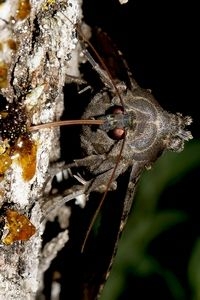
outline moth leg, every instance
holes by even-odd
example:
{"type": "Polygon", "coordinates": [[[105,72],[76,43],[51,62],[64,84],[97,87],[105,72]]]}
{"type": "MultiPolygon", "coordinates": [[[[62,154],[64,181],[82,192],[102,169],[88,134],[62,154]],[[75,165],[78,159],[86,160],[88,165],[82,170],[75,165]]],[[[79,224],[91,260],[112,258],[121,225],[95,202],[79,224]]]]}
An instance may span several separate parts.
{"type": "Polygon", "coordinates": [[[66,74],[65,77],[65,83],[68,84],[75,83],[79,85],[87,85],[87,82],[83,79],[77,76],[73,76],[73,75],[66,74]]]}
{"type": "Polygon", "coordinates": [[[60,215],[60,210],[63,205],[68,202],[74,199],[76,200],[75,204],[78,204],[83,207],[82,203],[86,201],[85,191],[85,187],[80,185],[76,185],[64,191],[62,195],[61,194],[51,195],[46,198],[41,199],[40,202],[41,202],[42,214],[43,215],[39,223],[43,223],[43,221],[48,220],[54,220],[56,216],[60,215]]]}
{"type": "Polygon", "coordinates": [[[75,159],[73,163],[67,164],[62,166],[62,170],[70,169],[72,168],[85,167],[89,169],[91,171],[95,169],[106,159],[106,155],[90,155],[80,159],[75,159]]]}
{"type": "MultiPolygon", "coordinates": [[[[89,188],[87,192],[88,193],[96,191],[95,192],[103,193],[107,191],[107,189],[108,183],[112,175],[113,171],[113,169],[110,169],[104,173],[97,175],[94,180],[91,181],[89,188]]],[[[109,186],[109,191],[113,191],[117,189],[117,183],[114,179],[109,186]]]]}
{"type": "Polygon", "coordinates": [[[147,164],[147,162],[145,161],[137,162],[136,160],[133,164],[131,172],[129,178],[126,195],[124,200],[124,204],[120,228],[122,232],[124,226],[126,223],[132,204],[134,197],[135,192],[138,181],[141,175],[147,164]]]}
{"type": "Polygon", "coordinates": [[[103,70],[99,65],[93,58],[87,49],[83,46],[84,48],[82,50],[83,53],[87,59],[94,69],[99,75],[104,85],[107,86],[110,90],[115,91],[115,87],[113,81],[108,74],[108,72],[103,70]]]}

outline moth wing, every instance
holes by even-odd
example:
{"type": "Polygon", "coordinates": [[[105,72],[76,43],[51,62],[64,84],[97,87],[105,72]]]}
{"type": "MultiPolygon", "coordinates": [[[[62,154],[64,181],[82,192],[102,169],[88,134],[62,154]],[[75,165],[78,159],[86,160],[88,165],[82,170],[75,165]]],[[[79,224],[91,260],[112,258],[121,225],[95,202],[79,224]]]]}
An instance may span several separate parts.
{"type": "MultiPolygon", "coordinates": [[[[94,28],[92,36],[91,43],[94,44],[96,49],[98,49],[98,53],[101,58],[109,71],[110,74],[113,79],[114,80],[118,82],[120,81],[124,82],[127,86],[127,88],[131,89],[131,90],[138,86],[134,79],[126,61],[124,58],[122,53],[113,42],[107,33],[105,32],[100,28],[94,28]]],[[[104,69],[104,68],[99,61],[100,66],[104,69]]],[[[98,61],[98,58],[95,59],[98,61]]]]}
{"type": "Polygon", "coordinates": [[[119,178],[117,191],[109,193],[103,206],[101,213],[99,225],[95,234],[90,236],[81,258],[82,262],[82,272],[83,270],[81,288],[82,294],[80,299],[87,300],[96,299],[101,291],[106,281],[113,263],[114,258],[116,254],[118,244],[120,236],[128,217],[133,201],[136,185],[144,166],[142,163],[135,162],[131,171],[127,172],[119,178]]]}

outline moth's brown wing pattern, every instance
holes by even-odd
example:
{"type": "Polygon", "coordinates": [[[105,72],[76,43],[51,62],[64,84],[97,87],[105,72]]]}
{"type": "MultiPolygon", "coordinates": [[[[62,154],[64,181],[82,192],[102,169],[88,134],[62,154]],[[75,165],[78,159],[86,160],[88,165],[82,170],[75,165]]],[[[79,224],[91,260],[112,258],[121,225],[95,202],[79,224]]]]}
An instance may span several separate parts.
{"type": "MultiPolygon", "coordinates": [[[[129,69],[126,61],[123,56],[123,55],[118,49],[106,32],[99,28],[94,28],[91,41],[93,45],[94,44],[96,49],[98,49],[98,53],[106,66],[108,69],[111,76],[114,81],[121,81],[125,83],[130,90],[133,85],[133,82],[136,86],[137,85],[135,81],[133,80],[131,71],[129,69]]],[[[99,63],[102,68],[104,69],[104,67],[99,63]]],[[[97,57],[96,60],[98,61],[97,57]]]]}
{"type": "Polygon", "coordinates": [[[92,300],[97,298],[103,287],[113,263],[113,260],[115,256],[119,239],[132,205],[135,188],[141,172],[145,164],[136,162],[131,171],[130,169],[118,179],[118,187],[117,191],[113,191],[108,193],[106,200],[101,210],[97,226],[96,232],[90,235],[82,256],[82,260],[83,282],[81,282],[81,290],[82,292],[81,299],[86,300],[92,300]]]}

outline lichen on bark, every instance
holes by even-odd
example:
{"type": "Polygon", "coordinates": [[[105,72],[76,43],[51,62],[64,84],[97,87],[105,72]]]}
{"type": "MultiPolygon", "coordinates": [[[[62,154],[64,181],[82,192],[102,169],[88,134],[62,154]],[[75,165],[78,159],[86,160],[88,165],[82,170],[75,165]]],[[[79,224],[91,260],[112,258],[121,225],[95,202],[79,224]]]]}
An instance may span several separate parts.
{"type": "MultiPolygon", "coordinates": [[[[6,105],[10,108],[14,104],[24,108],[26,119],[26,128],[25,139],[30,139],[38,150],[34,152],[32,148],[27,150],[27,165],[25,160],[25,165],[19,163],[19,156],[23,154],[18,147],[23,147],[23,142],[19,143],[21,136],[18,136],[11,146],[10,139],[0,138],[0,167],[7,162],[8,168],[2,169],[0,187],[0,228],[2,234],[0,248],[0,299],[35,299],[37,293],[42,286],[42,280],[45,264],[40,259],[45,256],[42,253],[42,237],[45,227],[45,222],[40,223],[43,218],[43,213],[41,205],[47,180],[49,176],[48,171],[50,162],[58,160],[60,154],[59,145],[59,129],[53,129],[49,128],[29,133],[28,127],[33,124],[39,124],[58,120],[63,113],[63,90],[66,74],[78,76],[78,52],[75,48],[77,43],[74,24],[81,19],[81,0],[70,1],[54,0],[8,0],[0,2],[0,90],[1,102],[6,100],[6,105]],[[9,225],[5,213],[10,209],[22,216],[26,216],[36,228],[36,233],[26,241],[21,240],[8,244],[2,243],[9,232],[9,225]],[[35,171],[27,178],[23,176],[23,167],[30,173],[30,167],[34,168],[34,162],[30,163],[29,159],[34,160],[35,154],[35,171]],[[15,148],[17,143],[18,150],[15,148]]],[[[49,264],[51,260],[67,241],[67,233],[66,229],[52,242],[53,252],[49,260],[45,257],[49,264]]],[[[11,110],[6,110],[0,106],[0,118],[3,123],[11,110]]],[[[50,249],[51,247],[47,245],[45,249],[50,249]]]]}

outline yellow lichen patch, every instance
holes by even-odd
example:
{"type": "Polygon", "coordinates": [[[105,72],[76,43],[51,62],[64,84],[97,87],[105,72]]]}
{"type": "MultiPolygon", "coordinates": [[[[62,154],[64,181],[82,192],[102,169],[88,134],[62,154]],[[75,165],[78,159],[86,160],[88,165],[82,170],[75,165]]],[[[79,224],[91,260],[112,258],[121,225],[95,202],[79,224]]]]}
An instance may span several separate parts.
{"type": "Polygon", "coordinates": [[[8,84],[7,76],[8,74],[8,68],[6,64],[2,61],[0,61],[0,88],[6,88],[8,84]]]}
{"type": "Polygon", "coordinates": [[[22,176],[25,181],[28,181],[32,179],[35,174],[36,168],[36,162],[37,146],[36,142],[27,137],[22,137],[24,138],[20,138],[20,140],[18,144],[15,148],[15,153],[18,154],[17,160],[22,169],[22,176]]]}
{"type": "Polygon", "coordinates": [[[47,0],[43,2],[42,10],[43,8],[43,10],[47,10],[49,6],[54,5],[56,2],[56,0],[47,0]]]}
{"type": "Polygon", "coordinates": [[[6,141],[6,140],[0,142],[0,175],[3,175],[8,169],[11,165],[13,160],[14,160],[19,164],[22,169],[22,176],[24,180],[24,181],[28,181],[32,179],[35,174],[36,168],[36,164],[37,146],[36,142],[35,142],[28,137],[21,137],[16,145],[12,147],[9,147],[9,145],[6,141]]]}
{"type": "MultiPolygon", "coordinates": [[[[7,139],[3,140],[0,139],[0,156],[5,153],[7,152],[8,156],[10,153],[10,148],[9,150],[10,146],[7,139]]],[[[1,113],[0,115],[1,117],[1,113]]]]}
{"type": "Polygon", "coordinates": [[[31,8],[31,5],[29,0],[19,0],[18,8],[17,10],[16,19],[20,20],[24,20],[25,18],[29,16],[31,8]]]}
{"type": "Polygon", "coordinates": [[[8,209],[6,212],[6,227],[7,225],[9,231],[6,237],[4,238],[3,238],[2,242],[7,245],[10,245],[16,241],[24,241],[28,240],[31,236],[35,234],[36,230],[35,226],[34,226],[26,216],[19,213],[17,211],[8,209]]]}
{"type": "Polygon", "coordinates": [[[12,50],[16,51],[17,49],[17,44],[13,39],[9,39],[5,42],[7,42],[8,47],[12,50]]]}
{"type": "Polygon", "coordinates": [[[0,111],[0,119],[4,119],[8,116],[8,112],[4,111],[0,111]]]}
{"type": "Polygon", "coordinates": [[[3,175],[8,169],[11,165],[12,163],[12,159],[11,159],[9,154],[7,152],[0,155],[0,175],[3,175]]]}
{"type": "Polygon", "coordinates": [[[0,176],[4,174],[11,165],[12,164],[12,160],[10,156],[10,148],[7,140],[2,141],[1,139],[0,144],[0,176]]]}

